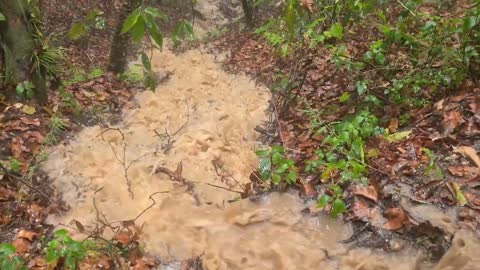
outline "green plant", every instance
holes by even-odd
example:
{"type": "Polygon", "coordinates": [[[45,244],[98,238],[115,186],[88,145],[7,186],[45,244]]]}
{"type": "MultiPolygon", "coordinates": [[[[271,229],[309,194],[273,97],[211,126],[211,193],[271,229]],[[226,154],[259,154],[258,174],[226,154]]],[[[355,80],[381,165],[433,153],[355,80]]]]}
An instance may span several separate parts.
{"type": "Polygon", "coordinates": [[[317,203],[317,207],[321,208],[325,208],[327,205],[331,204],[330,215],[334,218],[338,217],[341,213],[347,212],[347,208],[344,201],[343,200],[343,191],[341,187],[337,185],[333,184],[329,186],[331,195],[325,194],[319,197],[317,203]]]}
{"type": "Polygon", "coordinates": [[[34,85],[29,81],[25,81],[21,83],[20,83],[16,86],[16,90],[17,96],[30,99],[34,97],[34,85]]]}
{"type": "Polygon", "coordinates": [[[132,64],[125,73],[120,76],[121,79],[130,83],[134,83],[143,82],[144,80],[143,65],[139,64],[132,64]]]}
{"type": "Polygon", "coordinates": [[[322,148],[315,150],[315,159],[307,161],[306,172],[321,173],[321,179],[325,182],[331,180],[335,182],[342,182],[357,181],[363,183],[368,182],[365,176],[368,171],[364,149],[366,139],[377,134],[381,134],[385,131],[378,126],[379,121],[376,116],[367,111],[363,111],[349,119],[345,120],[335,124],[328,124],[324,130],[327,135],[323,141],[322,148]]]}
{"type": "Polygon", "coordinates": [[[291,185],[295,183],[297,179],[298,175],[298,171],[294,163],[294,161],[285,157],[285,149],[281,146],[273,146],[272,148],[264,150],[258,150],[256,153],[259,158],[259,168],[261,179],[264,181],[271,181],[274,185],[278,185],[284,183],[291,185]]]}
{"type": "Polygon", "coordinates": [[[87,256],[87,251],[81,242],[75,241],[68,235],[68,231],[62,229],[55,232],[52,240],[48,242],[46,250],[46,259],[48,263],[61,263],[70,269],[75,270],[79,261],[83,259],[87,256]]]}
{"type": "Polygon", "coordinates": [[[423,152],[427,155],[428,159],[428,163],[424,172],[424,174],[428,175],[429,174],[433,171],[436,175],[437,177],[442,178],[444,177],[444,175],[441,169],[438,164],[439,158],[440,157],[436,156],[434,152],[429,149],[424,147],[423,149],[422,147],[423,152]]]}
{"type": "Polygon", "coordinates": [[[175,46],[178,46],[181,42],[183,40],[193,40],[194,36],[193,31],[193,26],[187,21],[183,20],[179,22],[178,22],[173,31],[171,34],[171,39],[175,46]]]}
{"type": "Polygon", "coordinates": [[[77,40],[84,36],[88,34],[94,29],[100,30],[105,28],[106,21],[103,17],[104,13],[102,10],[94,9],[88,13],[84,20],[85,21],[80,21],[73,24],[68,33],[69,38],[73,40],[77,40]]]}
{"type": "Polygon", "coordinates": [[[19,256],[15,255],[16,251],[16,248],[12,245],[8,243],[0,243],[0,269],[5,270],[26,270],[27,268],[24,263],[23,259],[19,256]]]}
{"type": "Polygon", "coordinates": [[[91,79],[95,79],[101,77],[105,74],[104,70],[100,68],[93,68],[90,72],[88,77],[91,79]]]}

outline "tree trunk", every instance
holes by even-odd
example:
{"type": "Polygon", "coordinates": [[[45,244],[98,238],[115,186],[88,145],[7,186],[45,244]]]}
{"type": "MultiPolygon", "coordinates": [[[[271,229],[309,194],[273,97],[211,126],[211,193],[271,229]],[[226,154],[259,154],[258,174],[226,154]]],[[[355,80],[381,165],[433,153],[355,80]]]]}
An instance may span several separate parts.
{"type": "Polygon", "coordinates": [[[248,2],[248,0],[241,0],[242,7],[244,12],[245,20],[246,24],[248,28],[253,28],[253,18],[252,9],[248,2]]]}
{"type": "Polygon", "coordinates": [[[140,4],[140,0],[124,0],[119,16],[112,42],[107,70],[116,74],[121,74],[125,72],[127,64],[128,48],[131,43],[131,39],[129,33],[121,34],[123,23],[126,19],[140,4]]]}
{"type": "Polygon", "coordinates": [[[31,80],[34,86],[37,99],[43,103],[47,101],[46,85],[46,81],[41,72],[32,68],[31,59],[36,46],[36,42],[32,32],[33,28],[29,20],[31,11],[29,3],[25,0],[2,0],[0,3],[0,9],[7,19],[6,21],[0,22],[0,49],[2,50],[3,60],[2,58],[4,81],[6,84],[14,86],[24,81],[31,80]]]}

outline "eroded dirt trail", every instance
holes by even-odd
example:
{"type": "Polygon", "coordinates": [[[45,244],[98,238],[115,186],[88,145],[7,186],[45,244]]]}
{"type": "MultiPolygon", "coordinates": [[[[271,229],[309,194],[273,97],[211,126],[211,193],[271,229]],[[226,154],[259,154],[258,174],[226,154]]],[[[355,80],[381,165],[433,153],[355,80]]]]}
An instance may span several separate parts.
{"type": "MultiPolygon", "coordinates": [[[[340,269],[344,270],[433,269],[419,261],[420,255],[408,248],[397,254],[380,253],[365,249],[351,249],[339,241],[349,238],[352,232],[350,228],[327,217],[305,217],[299,211],[305,206],[295,195],[275,193],[254,201],[248,199],[230,203],[240,195],[222,188],[240,191],[239,183],[247,183],[249,176],[257,161],[254,152],[259,146],[254,128],[267,118],[265,112],[270,95],[266,88],[255,85],[251,77],[230,75],[224,72],[213,56],[196,49],[177,55],[166,49],[153,55],[153,68],[171,76],[154,92],[143,92],[137,96],[138,108],[125,113],[124,121],[107,131],[99,126],[86,128],[69,143],[55,147],[43,168],[55,182],[57,188],[72,209],[64,217],[51,216],[49,221],[55,224],[71,224],[75,219],[90,228],[105,218],[110,222],[133,219],[151,204],[149,196],[157,192],[167,192],[154,195],[156,204],[135,222],[144,225],[141,241],[146,250],[158,256],[164,261],[184,260],[202,255],[204,269],[340,269]],[[186,185],[159,171],[167,169],[175,171],[179,163],[183,164],[181,176],[194,184],[186,185]]],[[[460,231],[453,248],[433,270],[459,269],[476,269],[474,254],[479,247],[470,235],[460,231]]]]}

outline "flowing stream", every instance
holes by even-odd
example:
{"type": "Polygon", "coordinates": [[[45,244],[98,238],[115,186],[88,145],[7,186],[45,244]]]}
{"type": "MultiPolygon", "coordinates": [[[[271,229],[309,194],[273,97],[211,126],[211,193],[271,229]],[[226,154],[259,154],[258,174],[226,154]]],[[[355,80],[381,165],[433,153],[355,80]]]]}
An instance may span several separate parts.
{"type": "MultiPolygon", "coordinates": [[[[139,108],[124,113],[124,120],[109,130],[97,126],[85,128],[70,141],[54,148],[43,168],[55,182],[57,189],[72,209],[64,216],[50,216],[49,222],[74,226],[75,219],[91,230],[99,221],[112,222],[132,219],[152,204],[151,195],[156,204],[137,219],[136,224],[143,224],[141,243],[146,250],[165,261],[177,261],[202,256],[204,269],[322,269],[361,270],[480,269],[479,255],[480,245],[469,232],[458,231],[452,248],[436,266],[424,263],[420,253],[407,247],[396,253],[353,248],[340,242],[350,237],[352,233],[351,227],[325,216],[314,217],[304,216],[300,212],[305,206],[296,195],[288,193],[274,193],[255,200],[239,200],[240,184],[249,182],[249,176],[257,161],[254,150],[260,148],[254,128],[267,118],[265,112],[270,96],[268,89],[257,85],[247,76],[226,74],[213,56],[198,48],[177,55],[166,48],[162,52],[156,51],[153,55],[152,64],[154,69],[172,75],[154,92],[144,91],[135,98],[139,108]],[[187,185],[180,181],[181,176],[194,184],[187,185]],[[174,174],[180,163],[182,170],[174,174]],[[171,170],[170,175],[163,173],[166,169],[171,170]]],[[[214,1],[203,1],[205,16],[215,12],[214,1]]]]}

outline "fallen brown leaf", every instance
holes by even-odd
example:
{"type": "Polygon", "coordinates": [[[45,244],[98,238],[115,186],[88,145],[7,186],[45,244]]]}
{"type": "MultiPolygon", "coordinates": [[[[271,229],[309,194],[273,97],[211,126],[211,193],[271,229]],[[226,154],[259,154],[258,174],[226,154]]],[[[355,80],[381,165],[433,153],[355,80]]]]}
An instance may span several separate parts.
{"type": "Polygon", "coordinates": [[[407,221],[407,216],[405,212],[402,208],[390,208],[386,210],[384,214],[387,219],[388,220],[386,224],[384,224],[384,228],[390,230],[397,230],[403,227],[403,226],[407,221]]]}
{"type": "Polygon", "coordinates": [[[1,187],[0,188],[0,201],[6,201],[10,199],[13,199],[15,194],[14,192],[8,189],[1,187]]]}
{"type": "Polygon", "coordinates": [[[30,243],[25,239],[21,238],[18,238],[13,241],[12,245],[15,246],[17,254],[23,254],[27,251],[28,251],[30,247],[30,243]]]}
{"type": "Polygon", "coordinates": [[[456,176],[465,177],[463,176],[472,177],[476,175],[480,172],[480,169],[475,167],[467,166],[452,166],[448,167],[448,171],[453,175],[456,176]]]}
{"type": "Polygon", "coordinates": [[[125,231],[120,231],[115,235],[114,239],[125,246],[129,244],[131,239],[130,240],[130,236],[129,232],[125,231]]]}
{"type": "Polygon", "coordinates": [[[378,195],[377,191],[373,186],[369,186],[365,187],[364,186],[356,185],[353,189],[353,194],[357,195],[362,196],[375,202],[379,201],[378,200],[378,195]]]}
{"type": "Polygon", "coordinates": [[[301,6],[306,10],[310,12],[313,12],[313,8],[314,2],[313,0],[301,0],[301,6]]]}
{"type": "Polygon", "coordinates": [[[454,152],[460,153],[465,156],[468,157],[480,168],[480,158],[476,152],[477,151],[473,148],[468,146],[462,146],[458,147],[454,147],[454,152]]]}
{"type": "Polygon", "coordinates": [[[38,233],[30,231],[24,230],[20,230],[17,234],[17,238],[23,238],[28,240],[31,241],[38,235],[38,233]]]}
{"type": "Polygon", "coordinates": [[[40,126],[40,122],[39,118],[32,118],[24,117],[20,117],[21,122],[22,122],[27,125],[29,125],[40,126]]]}
{"type": "Polygon", "coordinates": [[[454,131],[463,121],[463,116],[461,112],[454,110],[453,110],[446,113],[442,122],[442,125],[444,129],[444,135],[447,135],[454,131]]]}
{"type": "Polygon", "coordinates": [[[398,118],[392,118],[390,121],[388,129],[389,129],[390,133],[394,133],[397,132],[398,126],[399,126],[399,122],[398,118]]]}

